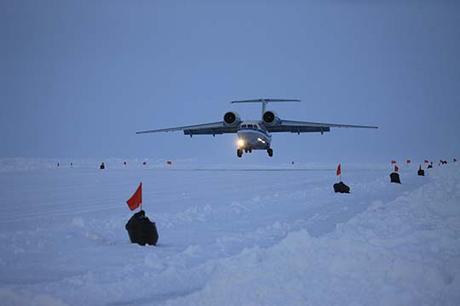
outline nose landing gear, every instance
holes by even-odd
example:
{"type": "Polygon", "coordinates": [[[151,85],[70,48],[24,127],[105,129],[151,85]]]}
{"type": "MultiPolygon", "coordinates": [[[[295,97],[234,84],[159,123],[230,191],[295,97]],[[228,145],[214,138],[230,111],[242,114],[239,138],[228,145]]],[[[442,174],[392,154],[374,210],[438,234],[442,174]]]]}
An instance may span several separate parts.
{"type": "MultiPolygon", "coordinates": [[[[238,149],[237,150],[237,154],[238,158],[241,158],[243,154],[243,149],[245,153],[252,153],[252,149],[246,149],[240,148],[238,149]]],[[[267,152],[270,158],[271,157],[273,156],[273,151],[270,147],[269,149],[268,147],[267,152]]]]}

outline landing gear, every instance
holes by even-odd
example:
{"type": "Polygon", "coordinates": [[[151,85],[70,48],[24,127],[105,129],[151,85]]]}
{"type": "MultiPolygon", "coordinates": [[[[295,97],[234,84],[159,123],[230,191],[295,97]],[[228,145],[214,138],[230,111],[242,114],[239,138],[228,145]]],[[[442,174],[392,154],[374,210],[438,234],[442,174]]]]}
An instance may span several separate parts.
{"type": "Polygon", "coordinates": [[[243,154],[243,150],[241,149],[237,149],[237,155],[240,159],[241,158],[243,154]]]}
{"type": "Polygon", "coordinates": [[[268,147],[267,152],[270,158],[271,157],[273,156],[273,151],[270,147],[269,149],[268,147]]]}

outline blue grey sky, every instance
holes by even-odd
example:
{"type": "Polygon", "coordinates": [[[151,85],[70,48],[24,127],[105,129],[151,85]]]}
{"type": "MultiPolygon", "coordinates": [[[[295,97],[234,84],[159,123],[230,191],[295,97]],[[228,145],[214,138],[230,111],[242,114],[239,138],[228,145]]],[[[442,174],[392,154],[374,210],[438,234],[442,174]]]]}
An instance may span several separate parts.
{"type": "MultiPolygon", "coordinates": [[[[380,130],[334,129],[325,134],[273,134],[274,161],[382,161],[390,159],[432,159],[460,157],[460,143],[458,135],[460,128],[460,3],[456,1],[236,1],[36,1],[0,0],[0,157],[56,157],[69,158],[142,157],[178,159],[187,158],[215,161],[237,161],[233,135],[188,137],[179,133],[135,135],[136,130],[219,121],[227,110],[235,110],[245,119],[260,118],[260,107],[253,105],[229,105],[229,100],[265,97],[302,99],[302,104],[270,105],[282,118],[311,121],[378,125],[380,130]]],[[[242,157],[252,162],[268,160],[267,153],[261,151],[242,157]]]]}

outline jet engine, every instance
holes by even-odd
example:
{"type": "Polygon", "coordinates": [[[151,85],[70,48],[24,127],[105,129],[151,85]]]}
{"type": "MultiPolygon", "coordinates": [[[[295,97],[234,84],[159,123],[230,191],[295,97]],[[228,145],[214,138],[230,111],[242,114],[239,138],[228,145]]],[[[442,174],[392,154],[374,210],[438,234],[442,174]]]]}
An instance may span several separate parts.
{"type": "Polygon", "coordinates": [[[281,121],[279,117],[274,112],[270,111],[267,111],[263,114],[263,118],[264,124],[271,126],[272,126],[280,122],[281,121]]]}
{"type": "Polygon", "coordinates": [[[233,112],[226,112],[223,118],[224,123],[226,126],[230,126],[232,127],[238,125],[241,121],[240,117],[237,113],[233,112]]]}

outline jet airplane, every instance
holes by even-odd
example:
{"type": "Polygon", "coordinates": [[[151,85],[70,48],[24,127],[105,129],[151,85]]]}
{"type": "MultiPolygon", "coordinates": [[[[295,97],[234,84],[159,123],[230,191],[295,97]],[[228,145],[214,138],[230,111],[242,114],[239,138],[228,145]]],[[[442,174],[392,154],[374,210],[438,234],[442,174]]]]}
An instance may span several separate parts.
{"type": "Polygon", "coordinates": [[[301,102],[297,99],[255,99],[253,100],[244,100],[232,101],[229,103],[261,103],[262,107],[262,111],[261,120],[255,120],[243,121],[237,113],[230,111],[224,114],[222,121],[195,125],[140,131],[136,132],[136,134],[163,132],[183,131],[184,134],[191,137],[194,135],[213,135],[230,133],[237,134],[238,138],[237,143],[237,156],[241,158],[244,153],[252,153],[252,150],[266,150],[269,156],[273,157],[273,150],[271,147],[271,133],[282,132],[301,133],[314,132],[318,132],[322,134],[330,131],[330,128],[378,128],[374,126],[350,125],[299,121],[281,119],[275,112],[265,109],[268,103],[278,102],[282,103],[287,102],[301,102]]]}

